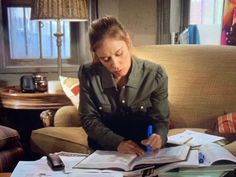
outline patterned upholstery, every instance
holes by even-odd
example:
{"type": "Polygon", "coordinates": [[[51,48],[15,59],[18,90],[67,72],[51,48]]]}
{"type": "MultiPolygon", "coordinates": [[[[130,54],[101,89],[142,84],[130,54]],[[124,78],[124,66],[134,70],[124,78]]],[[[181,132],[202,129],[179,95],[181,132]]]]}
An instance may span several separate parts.
{"type": "Polygon", "coordinates": [[[8,127],[2,126],[0,124],[0,172],[9,172],[13,170],[18,161],[22,159],[24,154],[23,149],[19,140],[20,140],[20,137],[17,131],[8,127]]]}

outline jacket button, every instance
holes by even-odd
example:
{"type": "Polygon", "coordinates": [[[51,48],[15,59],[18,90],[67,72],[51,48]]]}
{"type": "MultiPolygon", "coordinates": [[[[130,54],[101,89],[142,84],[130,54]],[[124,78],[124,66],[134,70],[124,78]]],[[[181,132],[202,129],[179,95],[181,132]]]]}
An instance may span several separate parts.
{"type": "Polygon", "coordinates": [[[123,105],[125,102],[125,100],[122,100],[123,105]]]}
{"type": "Polygon", "coordinates": [[[144,106],[141,106],[140,109],[144,109],[144,106]]]}
{"type": "Polygon", "coordinates": [[[99,110],[102,110],[102,107],[100,105],[99,110]]]}

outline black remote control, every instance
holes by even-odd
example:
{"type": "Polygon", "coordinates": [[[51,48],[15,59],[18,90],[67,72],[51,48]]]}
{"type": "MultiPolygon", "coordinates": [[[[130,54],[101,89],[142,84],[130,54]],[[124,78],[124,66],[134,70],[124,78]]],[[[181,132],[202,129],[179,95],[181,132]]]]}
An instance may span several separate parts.
{"type": "Polygon", "coordinates": [[[52,170],[56,171],[61,170],[63,170],[65,166],[63,162],[59,156],[59,155],[54,154],[51,154],[47,155],[47,160],[48,164],[52,169],[52,170]]]}

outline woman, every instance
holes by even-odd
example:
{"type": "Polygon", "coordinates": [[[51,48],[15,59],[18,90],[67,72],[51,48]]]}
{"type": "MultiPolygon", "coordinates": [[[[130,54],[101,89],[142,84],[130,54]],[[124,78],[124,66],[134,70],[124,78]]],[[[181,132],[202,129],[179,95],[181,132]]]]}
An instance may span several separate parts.
{"type": "Polygon", "coordinates": [[[109,150],[116,150],[123,153],[134,153],[142,156],[145,152],[143,148],[146,146],[151,146],[153,151],[160,149],[165,143],[167,139],[169,110],[168,105],[167,78],[166,74],[161,66],[132,56],[131,51],[132,42],[129,35],[118,21],[113,17],[104,17],[93,22],[90,27],[89,36],[91,50],[94,60],[92,64],[82,65],[79,70],[80,88],[80,100],[79,111],[82,125],[88,135],[88,141],[89,145],[92,149],[109,150]],[[147,128],[150,123],[153,127],[153,134],[147,139],[147,128]]]}

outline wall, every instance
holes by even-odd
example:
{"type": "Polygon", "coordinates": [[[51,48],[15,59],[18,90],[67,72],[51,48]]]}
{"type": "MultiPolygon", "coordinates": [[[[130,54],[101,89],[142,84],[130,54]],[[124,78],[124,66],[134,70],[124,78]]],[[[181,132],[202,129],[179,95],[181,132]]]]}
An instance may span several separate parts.
{"type": "MultiPolygon", "coordinates": [[[[112,15],[118,18],[125,27],[130,34],[132,39],[135,46],[139,45],[156,44],[156,29],[157,31],[156,22],[156,0],[98,0],[99,4],[98,8],[99,8],[99,17],[106,15],[112,15]]],[[[0,87],[6,85],[18,85],[20,77],[26,73],[12,73],[10,74],[0,74],[0,87]]],[[[47,77],[48,80],[57,80],[57,73],[51,73],[39,73],[47,77]]],[[[63,74],[65,75],[75,77],[77,77],[77,72],[67,72],[63,74]]]]}
{"type": "Polygon", "coordinates": [[[155,44],[156,42],[156,33],[157,29],[156,22],[157,17],[156,6],[156,0],[111,0],[113,1],[107,0],[99,0],[99,9],[100,11],[99,16],[111,15],[111,14],[119,19],[120,21],[125,27],[130,34],[132,39],[135,46],[140,45],[155,44]]]}
{"type": "Polygon", "coordinates": [[[181,9],[180,5],[181,7],[180,3],[181,4],[180,0],[171,0],[170,15],[170,32],[179,32],[180,16],[180,7],[181,9]]]}

